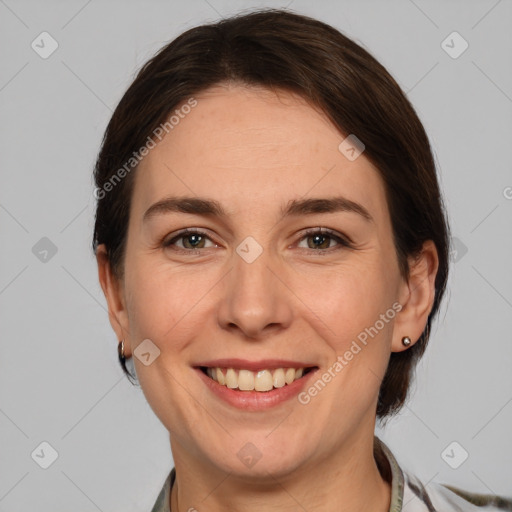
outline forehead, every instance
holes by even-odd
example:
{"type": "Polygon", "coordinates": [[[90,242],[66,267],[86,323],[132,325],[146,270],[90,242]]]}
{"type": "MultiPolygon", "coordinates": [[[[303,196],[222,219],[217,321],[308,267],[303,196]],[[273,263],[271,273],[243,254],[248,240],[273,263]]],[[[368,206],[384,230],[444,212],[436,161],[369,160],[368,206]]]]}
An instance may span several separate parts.
{"type": "Polygon", "coordinates": [[[192,195],[213,197],[236,210],[269,208],[271,202],[277,209],[288,200],[308,195],[319,196],[346,194],[349,199],[370,203],[374,210],[383,207],[384,193],[379,173],[364,155],[351,162],[338,148],[345,137],[328,119],[324,114],[299,97],[283,91],[277,93],[261,88],[225,85],[210,89],[195,97],[196,105],[190,109],[185,109],[177,115],[172,129],[141,162],[136,173],[133,208],[139,210],[167,195],[192,195]]]}

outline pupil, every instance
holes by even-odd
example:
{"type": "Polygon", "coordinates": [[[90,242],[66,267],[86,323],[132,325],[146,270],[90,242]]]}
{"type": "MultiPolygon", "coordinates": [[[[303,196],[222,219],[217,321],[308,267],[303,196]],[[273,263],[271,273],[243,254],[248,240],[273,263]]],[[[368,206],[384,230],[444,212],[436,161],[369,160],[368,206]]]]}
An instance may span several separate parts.
{"type": "Polygon", "coordinates": [[[315,235],[311,237],[313,240],[313,245],[309,247],[316,248],[326,244],[325,243],[325,241],[329,238],[323,235],[315,235]]]}
{"type": "Polygon", "coordinates": [[[191,245],[195,247],[201,242],[201,235],[193,234],[192,234],[188,236],[188,240],[191,245]]]}

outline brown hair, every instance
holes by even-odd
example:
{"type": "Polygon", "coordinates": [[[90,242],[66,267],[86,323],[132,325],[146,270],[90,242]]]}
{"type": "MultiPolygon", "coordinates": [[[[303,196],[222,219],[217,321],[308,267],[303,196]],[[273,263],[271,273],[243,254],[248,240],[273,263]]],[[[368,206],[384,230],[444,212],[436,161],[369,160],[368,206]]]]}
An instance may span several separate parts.
{"type": "MultiPolygon", "coordinates": [[[[123,279],[123,263],[133,184],[133,172],[123,173],[123,179],[112,182],[114,176],[146,142],[155,129],[167,119],[172,110],[198,93],[221,83],[232,82],[294,92],[322,110],[343,135],[354,134],[365,144],[365,155],[379,170],[385,186],[398,261],[402,275],[408,277],[407,257],[417,255],[426,240],[433,240],[438,251],[439,267],[435,280],[436,292],[434,303],[425,329],[419,340],[407,350],[392,354],[380,389],[377,414],[381,418],[398,411],[405,401],[414,366],[425,350],[432,321],[438,311],[447,281],[449,245],[448,227],[429,141],[422,125],[412,106],[396,82],[381,64],[365,50],[331,26],[314,19],[282,10],[265,9],[192,28],[164,47],[143,66],[119,103],[107,127],[94,172],[98,195],[93,247],[95,252],[99,244],[106,244],[109,261],[117,278],[123,279]]],[[[122,360],[123,370],[129,375],[122,360]]]]}

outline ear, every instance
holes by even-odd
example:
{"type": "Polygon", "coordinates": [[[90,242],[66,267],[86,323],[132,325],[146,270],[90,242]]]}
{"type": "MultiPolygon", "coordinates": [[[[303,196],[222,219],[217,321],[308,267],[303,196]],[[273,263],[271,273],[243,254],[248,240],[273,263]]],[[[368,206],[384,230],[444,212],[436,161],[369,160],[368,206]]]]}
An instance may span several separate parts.
{"type": "Polygon", "coordinates": [[[124,295],[124,290],[123,283],[119,281],[113,272],[109,261],[105,244],[102,244],[97,247],[96,256],[98,267],[98,275],[100,283],[108,305],[109,320],[112,327],[116,334],[119,341],[124,340],[126,358],[131,356],[131,349],[129,341],[129,324],[124,295]]]}
{"type": "Polygon", "coordinates": [[[400,296],[399,301],[402,307],[396,317],[392,345],[392,352],[399,352],[411,347],[405,347],[402,343],[402,338],[408,336],[414,344],[420,337],[424,330],[435,299],[435,280],[439,264],[437,249],[433,241],[429,240],[423,244],[420,254],[409,259],[409,278],[403,282],[400,288],[400,296]]]}

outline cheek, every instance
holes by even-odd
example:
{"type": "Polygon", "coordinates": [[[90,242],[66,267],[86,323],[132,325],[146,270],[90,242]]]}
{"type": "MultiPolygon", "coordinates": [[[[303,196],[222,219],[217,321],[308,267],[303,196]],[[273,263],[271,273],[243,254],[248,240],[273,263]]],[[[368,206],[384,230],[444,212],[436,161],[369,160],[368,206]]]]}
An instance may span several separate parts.
{"type": "MultiPolygon", "coordinates": [[[[312,272],[304,272],[301,278],[296,281],[293,286],[311,309],[326,326],[326,331],[330,333],[329,337],[339,350],[343,349],[347,342],[357,338],[359,334],[375,324],[388,311],[388,317],[394,318],[393,304],[396,299],[396,287],[395,278],[382,262],[375,258],[373,262],[367,261],[361,264],[356,262],[338,269],[324,270],[316,275],[312,272]]],[[[387,332],[392,322],[387,322],[383,327],[379,321],[380,331],[387,332]]]]}
{"type": "MultiPolygon", "coordinates": [[[[312,325],[319,335],[338,353],[344,352],[347,346],[379,321],[380,316],[391,308],[396,296],[398,271],[393,260],[392,248],[386,251],[381,247],[375,247],[366,251],[349,255],[344,262],[336,265],[303,265],[295,264],[294,268],[283,267],[280,272],[286,285],[268,293],[279,293],[279,299],[288,303],[299,323],[307,322],[312,325]]],[[[171,265],[164,260],[140,255],[126,260],[126,274],[127,305],[131,334],[134,346],[144,339],[149,338],[163,351],[176,353],[185,347],[198,332],[205,327],[205,323],[215,324],[215,311],[230,292],[224,286],[222,278],[226,268],[195,264],[171,265]],[[173,351],[169,351],[169,340],[172,340],[173,351]]],[[[392,324],[386,323],[385,327],[379,329],[387,338],[392,324]]]]}
{"type": "Polygon", "coordinates": [[[131,267],[127,284],[131,292],[131,299],[127,304],[130,332],[135,347],[144,339],[150,339],[161,351],[161,363],[174,368],[176,363],[183,363],[182,359],[189,355],[188,349],[194,347],[194,340],[201,337],[215,322],[215,308],[221,298],[218,291],[225,271],[217,267],[208,269],[204,266],[188,264],[170,266],[165,260],[156,262],[150,258],[140,258],[138,264],[131,267]]]}
{"type": "Polygon", "coordinates": [[[187,438],[187,433],[194,429],[191,419],[201,417],[202,411],[198,403],[183,384],[187,381],[189,369],[184,363],[187,346],[191,345],[195,334],[202,329],[200,323],[205,316],[201,299],[205,293],[200,287],[201,283],[200,275],[196,275],[188,269],[181,271],[172,270],[155,265],[148,265],[141,262],[139,266],[127,264],[126,286],[129,291],[127,303],[131,338],[135,351],[141,340],[150,339],[158,348],[161,354],[147,367],[134,356],[134,362],[138,379],[146,399],[163,424],[181,438],[187,438]]]}
{"type": "Polygon", "coordinates": [[[348,266],[339,271],[331,273],[324,291],[320,292],[318,286],[310,299],[320,320],[316,320],[315,331],[325,333],[324,339],[331,349],[327,365],[336,376],[325,397],[325,403],[337,404],[337,408],[349,408],[354,411],[372,407],[388,364],[397,305],[394,280],[385,274],[383,265],[376,258],[374,264],[369,264],[348,266]],[[331,368],[335,361],[339,363],[336,369],[331,368]]]}
{"type": "Polygon", "coordinates": [[[188,304],[194,299],[193,286],[187,286],[185,281],[180,277],[179,273],[172,273],[158,265],[150,265],[142,262],[137,265],[132,265],[128,272],[127,287],[131,292],[127,307],[130,324],[130,330],[136,344],[139,339],[148,338],[158,345],[167,333],[171,332],[180,322],[188,310],[192,308],[193,304],[188,304]]]}

